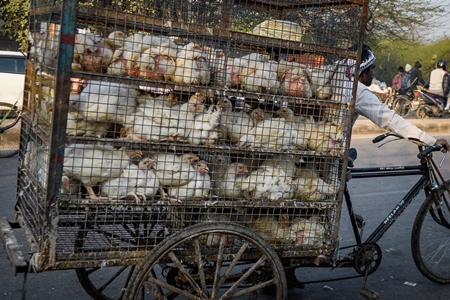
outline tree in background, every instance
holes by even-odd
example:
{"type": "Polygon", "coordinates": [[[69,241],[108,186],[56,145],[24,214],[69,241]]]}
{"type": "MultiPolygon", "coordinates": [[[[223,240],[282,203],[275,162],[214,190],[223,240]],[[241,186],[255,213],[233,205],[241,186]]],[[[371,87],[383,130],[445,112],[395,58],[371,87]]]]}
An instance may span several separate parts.
{"type": "Polygon", "coordinates": [[[430,0],[371,0],[369,7],[373,22],[373,29],[367,33],[367,43],[375,44],[379,41],[384,41],[384,40],[400,42],[407,42],[405,43],[420,41],[424,39],[424,33],[438,25],[430,21],[432,17],[445,15],[445,9],[440,5],[433,5],[430,0]]]}
{"type": "Polygon", "coordinates": [[[28,46],[28,21],[29,7],[30,5],[28,0],[2,0],[0,6],[0,17],[3,22],[1,25],[1,30],[2,34],[16,40],[19,44],[22,51],[26,51],[28,46]]]}
{"type": "Polygon", "coordinates": [[[420,61],[422,65],[422,73],[425,79],[429,76],[430,72],[435,68],[435,65],[439,59],[444,59],[450,62],[450,37],[446,37],[443,39],[429,43],[421,43],[417,42],[403,43],[385,40],[380,42],[373,47],[377,58],[375,73],[376,78],[390,86],[392,79],[397,72],[397,68],[409,64],[413,66],[416,61],[420,61]]]}

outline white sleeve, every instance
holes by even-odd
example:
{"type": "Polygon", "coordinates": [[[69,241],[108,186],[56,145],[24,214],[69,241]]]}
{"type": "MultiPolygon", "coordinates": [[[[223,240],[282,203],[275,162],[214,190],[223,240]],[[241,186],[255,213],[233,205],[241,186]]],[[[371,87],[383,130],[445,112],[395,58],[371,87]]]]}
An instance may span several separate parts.
{"type": "Polygon", "coordinates": [[[372,93],[364,86],[364,88],[360,87],[363,83],[358,83],[358,87],[355,106],[355,112],[367,118],[380,127],[389,131],[392,131],[402,136],[410,138],[415,138],[429,145],[433,145],[436,143],[436,139],[418,128],[392,110],[385,104],[381,103],[377,96],[372,93]]]}

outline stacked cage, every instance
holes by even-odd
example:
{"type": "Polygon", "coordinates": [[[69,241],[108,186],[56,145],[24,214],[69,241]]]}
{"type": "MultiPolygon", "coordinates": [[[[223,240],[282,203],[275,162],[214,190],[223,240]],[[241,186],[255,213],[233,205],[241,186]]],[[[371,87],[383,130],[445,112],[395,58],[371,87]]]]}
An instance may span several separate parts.
{"type": "MultiPolygon", "coordinates": [[[[37,270],[93,267],[102,263],[110,266],[135,264],[171,234],[200,223],[225,222],[242,225],[258,234],[285,257],[308,261],[333,252],[336,246],[344,181],[342,169],[345,165],[352,119],[352,86],[346,66],[359,60],[355,45],[360,45],[363,26],[365,1],[289,1],[285,0],[195,1],[166,0],[160,1],[57,1],[33,0],[30,12],[30,49],[27,63],[16,216],[28,233],[34,252],[33,264],[37,270]]],[[[203,245],[218,246],[217,236],[210,235],[203,239],[203,245]]],[[[239,242],[230,238],[227,247],[239,242]]]]}

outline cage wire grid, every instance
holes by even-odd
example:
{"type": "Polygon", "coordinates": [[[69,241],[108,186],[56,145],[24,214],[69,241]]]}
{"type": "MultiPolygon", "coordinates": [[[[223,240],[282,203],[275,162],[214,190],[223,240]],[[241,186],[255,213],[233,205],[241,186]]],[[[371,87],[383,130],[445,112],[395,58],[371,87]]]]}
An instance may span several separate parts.
{"type": "MultiPolygon", "coordinates": [[[[168,235],[197,223],[210,222],[231,222],[249,227],[275,247],[289,249],[299,256],[318,255],[332,248],[336,239],[342,195],[342,171],[350,127],[352,87],[349,83],[346,65],[349,60],[356,60],[357,52],[351,47],[360,41],[361,5],[359,1],[168,1],[161,1],[123,2],[70,1],[75,7],[75,24],[59,24],[65,9],[59,1],[32,1],[30,17],[31,47],[27,63],[24,124],[21,147],[17,213],[32,233],[30,238],[40,246],[43,240],[53,238],[49,251],[56,251],[56,260],[71,257],[93,257],[104,260],[113,252],[120,251],[132,257],[134,252],[150,250],[168,235]],[[69,69],[57,68],[63,45],[71,62],[69,69]],[[63,140],[63,155],[54,152],[58,137],[63,140]],[[64,38],[67,32],[73,36],[73,42],[64,38]],[[69,98],[60,97],[61,86],[69,98]]],[[[214,241],[206,240],[207,246],[215,246],[214,241]]]]}

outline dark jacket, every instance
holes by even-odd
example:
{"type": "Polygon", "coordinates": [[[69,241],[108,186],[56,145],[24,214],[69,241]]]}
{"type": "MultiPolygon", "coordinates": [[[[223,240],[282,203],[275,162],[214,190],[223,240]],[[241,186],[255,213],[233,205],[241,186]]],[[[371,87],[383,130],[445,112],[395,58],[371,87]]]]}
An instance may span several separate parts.
{"type": "Polygon", "coordinates": [[[411,90],[413,91],[417,89],[417,85],[419,84],[423,86],[425,83],[424,79],[423,79],[421,71],[417,68],[415,67],[411,69],[410,82],[411,82],[410,89],[411,90]]]}
{"type": "Polygon", "coordinates": [[[443,92],[445,97],[449,96],[450,88],[450,75],[447,73],[446,73],[443,78],[443,84],[442,82],[443,92]]]}

